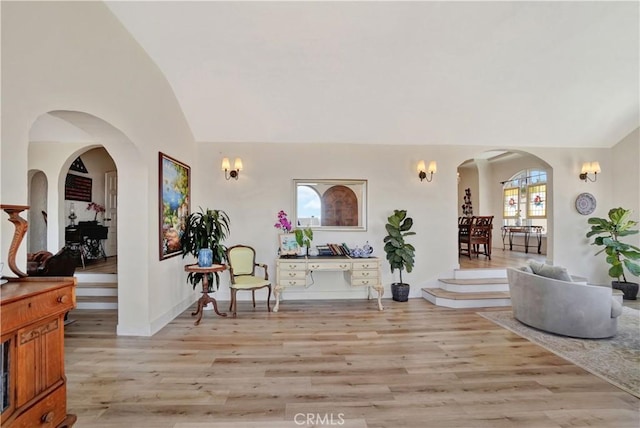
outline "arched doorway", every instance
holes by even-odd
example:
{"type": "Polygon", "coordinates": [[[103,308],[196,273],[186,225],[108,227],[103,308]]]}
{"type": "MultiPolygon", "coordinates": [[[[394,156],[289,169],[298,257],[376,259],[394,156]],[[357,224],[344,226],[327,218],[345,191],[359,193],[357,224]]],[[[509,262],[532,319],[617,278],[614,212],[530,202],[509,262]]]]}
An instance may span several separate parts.
{"type": "MultiPolygon", "coordinates": [[[[140,179],[140,174],[146,174],[146,166],[140,159],[140,154],[130,140],[115,127],[101,119],[86,113],[73,111],[53,111],[39,117],[32,126],[29,136],[29,168],[43,171],[50,184],[48,191],[48,212],[49,236],[47,247],[49,251],[61,248],[65,243],[65,229],[69,224],[70,200],[65,198],[65,184],[71,166],[78,157],[95,156],[95,165],[103,165],[102,169],[96,168],[101,179],[96,181],[96,192],[90,192],[91,202],[97,202],[104,206],[108,199],[107,174],[117,171],[117,175],[127,180],[129,192],[124,200],[125,205],[137,203],[141,206],[146,205],[139,202],[139,195],[146,195],[145,181],[140,179]]],[[[144,279],[144,269],[121,269],[121,259],[135,259],[135,249],[116,241],[114,248],[119,259],[116,265],[118,276],[113,301],[117,303],[118,317],[118,332],[140,331],[145,334],[149,310],[148,306],[133,306],[130,302],[141,298],[131,296],[148,295],[148,283],[144,279]],[[137,285],[129,288],[122,287],[123,283],[137,285]]],[[[135,222],[133,210],[123,210],[123,198],[116,198],[121,206],[114,209],[119,220],[115,237],[127,236],[146,247],[149,240],[145,231],[133,226],[135,222]]],[[[93,220],[96,214],[86,209],[88,201],[76,201],[75,212],[78,217],[84,216],[86,220],[93,220]]],[[[90,177],[83,175],[93,183],[96,176],[90,177]]],[[[72,173],[82,175],[77,170],[72,173]]]]}
{"type": "Polygon", "coordinates": [[[40,251],[47,250],[48,214],[47,210],[48,186],[48,181],[46,176],[43,171],[29,171],[28,192],[28,197],[30,209],[27,212],[27,219],[29,226],[28,232],[27,249],[27,253],[34,253],[40,251]]]}
{"type": "Polygon", "coordinates": [[[458,181],[457,196],[459,217],[474,216],[494,216],[492,243],[492,261],[482,256],[469,258],[459,257],[461,268],[486,267],[502,268],[511,265],[520,265],[529,258],[552,261],[553,251],[552,244],[553,228],[552,205],[553,171],[549,164],[542,159],[527,152],[511,150],[494,150],[480,153],[458,165],[458,181]],[[506,226],[515,226],[515,213],[510,213],[505,207],[509,200],[505,195],[505,184],[510,182],[517,179],[517,185],[506,187],[518,189],[517,202],[521,210],[528,210],[526,221],[520,223],[523,227],[511,234],[506,226]],[[544,224],[540,237],[536,234],[534,229],[523,226],[534,226],[544,224]],[[540,177],[544,177],[545,195],[540,194],[540,177]],[[537,239],[541,240],[541,250],[538,254],[537,239]],[[540,213],[539,207],[544,207],[544,214],[540,213]],[[525,236],[529,245],[525,247],[525,236]],[[509,245],[511,238],[513,246],[509,245]],[[527,171],[536,173],[527,174],[527,171]]]}

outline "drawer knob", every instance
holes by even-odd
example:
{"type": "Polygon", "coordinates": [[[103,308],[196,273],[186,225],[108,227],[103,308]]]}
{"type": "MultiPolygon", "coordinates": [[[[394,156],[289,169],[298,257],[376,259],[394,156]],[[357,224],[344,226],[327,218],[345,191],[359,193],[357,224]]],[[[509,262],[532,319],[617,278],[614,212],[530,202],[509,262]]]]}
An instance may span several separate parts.
{"type": "Polygon", "coordinates": [[[60,303],[64,303],[68,302],[69,298],[68,295],[62,295],[57,298],[57,302],[60,303]]]}
{"type": "Polygon", "coordinates": [[[44,423],[51,423],[54,419],[54,413],[55,412],[51,411],[47,413],[42,415],[41,418],[41,422],[44,423]]]}

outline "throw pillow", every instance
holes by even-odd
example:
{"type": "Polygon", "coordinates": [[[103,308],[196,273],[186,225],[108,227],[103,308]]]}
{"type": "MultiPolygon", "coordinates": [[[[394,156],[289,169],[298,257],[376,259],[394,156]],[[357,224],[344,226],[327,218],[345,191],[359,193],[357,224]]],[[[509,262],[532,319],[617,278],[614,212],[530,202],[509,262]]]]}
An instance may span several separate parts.
{"type": "Polygon", "coordinates": [[[533,273],[533,271],[530,266],[522,266],[518,269],[524,272],[531,273],[533,273]]]}
{"type": "Polygon", "coordinates": [[[532,270],[535,274],[553,279],[561,280],[563,281],[572,282],[571,276],[569,274],[566,268],[559,266],[555,266],[549,265],[542,263],[531,261],[530,266],[532,270]]]}

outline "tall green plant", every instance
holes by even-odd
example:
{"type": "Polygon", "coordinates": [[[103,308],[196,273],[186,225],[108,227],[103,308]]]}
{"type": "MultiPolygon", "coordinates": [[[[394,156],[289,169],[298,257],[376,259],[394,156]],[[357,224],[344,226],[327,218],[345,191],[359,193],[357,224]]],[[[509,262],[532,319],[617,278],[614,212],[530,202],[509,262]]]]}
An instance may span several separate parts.
{"type": "Polygon", "coordinates": [[[619,241],[619,237],[637,234],[638,230],[631,229],[639,223],[629,219],[632,211],[620,207],[611,209],[608,213],[608,219],[594,217],[588,219],[588,223],[592,225],[590,231],[585,235],[588,237],[597,236],[592,244],[605,247],[596,253],[596,255],[606,252],[606,260],[611,266],[608,272],[609,276],[620,281],[621,276],[624,282],[628,282],[624,273],[625,266],[632,275],[640,276],[640,265],[633,260],[640,260],[640,248],[619,241]]]}
{"type": "MultiPolygon", "coordinates": [[[[200,211],[192,213],[187,217],[185,229],[181,238],[182,252],[183,258],[190,254],[197,258],[199,249],[208,248],[213,251],[213,264],[223,264],[226,260],[226,248],[222,243],[228,236],[230,229],[230,222],[229,218],[225,212],[221,210],[203,210],[200,206],[200,211]]],[[[190,272],[187,277],[187,282],[191,283],[194,288],[202,281],[204,274],[200,273],[190,272]]],[[[209,284],[213,284],[213,277],[215,277],[216,288],[218,288],[220,280],[218,272],[211,274],[207,274],[209,277],[209,284]]]]}
{"type": "Polygon", "coordinates": [[[384,249],[386,253],[386,257],[390,265],[392,274],[396,269],[399,270],[400,283],[403,283],[402,275],[403,269],[410,273],[414,267],[415,250],[414,246],[405,242],[405,238],[416,233],[409,231],[413,225],[413,221],[411,217],[407,217],[407,210],[394,210],[394,214],[388,217],[388,222],[385,227],[388,234],[384,239],[385,244],[384,249]]]}

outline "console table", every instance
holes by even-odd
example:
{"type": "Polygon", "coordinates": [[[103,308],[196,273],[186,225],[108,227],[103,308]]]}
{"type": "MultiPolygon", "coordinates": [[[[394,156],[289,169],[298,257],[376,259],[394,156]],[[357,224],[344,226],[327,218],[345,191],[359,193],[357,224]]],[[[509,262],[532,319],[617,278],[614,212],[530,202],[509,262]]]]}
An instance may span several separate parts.
{"type": "Polygon", "coordinates": [[[273,311],[278,313],[281,293],[285,288],[307,285],[308,276],[311,272],[334,271],[344,271],[345,278],[352,287],[368,287],[369,297],[371,299],[371,289],[377,290],[377,297],[378,309],[383,310],[381,300],[385,288],[381,285],[380,259],[374,257],[366,258],[352,258],[348,256],[339,256],[317,257],[308,256],[297,258],[279,258],[276,262],[276,282],[274,293],[276,301],[273,311]]]}
{"type": "Polygon", "coordinates": [[[541,247],[543,226],[502,226],[502,230],[503,250],[504,250],[506,246],[505,240],[508,236],[509,248],[511,251],[514,245],[519,246],[523,246],[525,249],[525,253],[528,253],[530,238],[530,234],[535,234],[537,241],[537,250],[538,254],[541,254],[541,247]],[[514,234],[522,234],[524,237],[524,244],[522,245],[513,243],[513,238],[514,234]]]}

